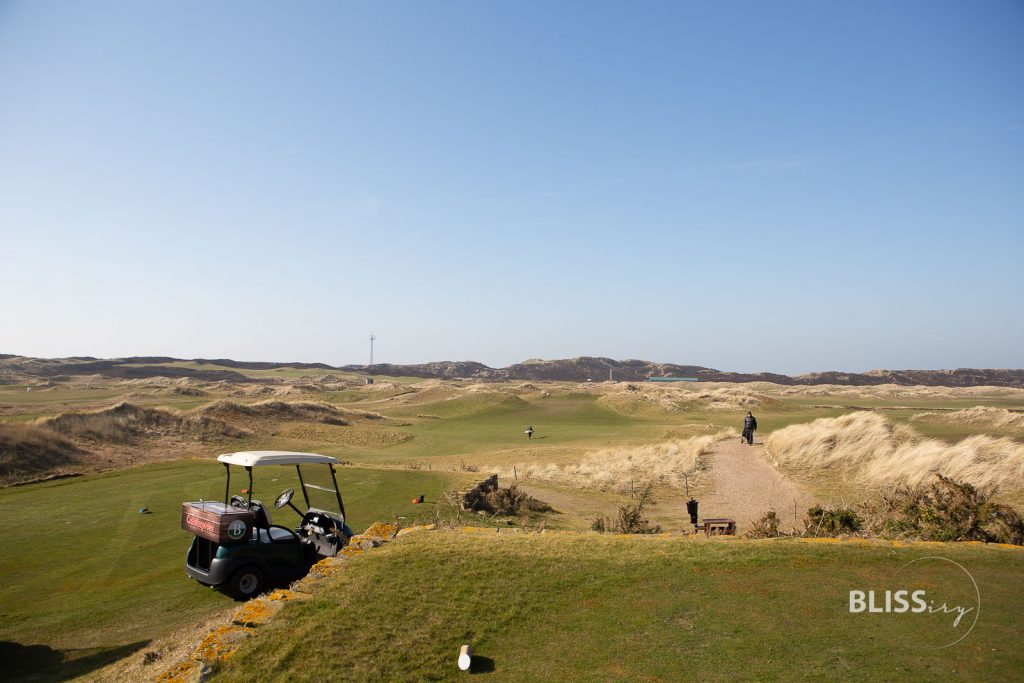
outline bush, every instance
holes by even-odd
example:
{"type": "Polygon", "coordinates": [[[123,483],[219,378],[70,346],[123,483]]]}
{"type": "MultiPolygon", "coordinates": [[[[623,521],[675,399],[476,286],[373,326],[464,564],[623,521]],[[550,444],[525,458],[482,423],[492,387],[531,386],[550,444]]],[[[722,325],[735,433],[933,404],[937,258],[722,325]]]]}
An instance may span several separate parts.
{"type": "Polygon", "coordinates": [[[596,531],[629,534],[656,534],[661,532],[661,525],[652,525],[643,514],[643,509],[646,504],[654,502],[650,500],[651,486],[649,485],[644,488],[635,504],[628,504],[620,505],[615,517],[601,516],[592,521],[592,529],[596,531]]]}
{"type": "Polygon", "coordinates": [[[856,533],[862,529],[863,523],[857,512],[849,508],[826,509],[819,505],[815,505],[808,510],[805,523],[808,533],[813,536],[836,536],[841,534],[856,533]]]}
{"type": "Polygon", "coordinates": [[[779,520],[777,514],[774,510],[770,510],[763,515],[758,521],[754,522],[750,529],[746,532],[745,537],[750,538],[774,538],[786,535],[779,531],[779,520]]]}
{"type": "Polygon", "coordinates": [[[502,489],[502,487],[488,494],[485,498],[488,505],[495,514],[511,516],[519,514],[521,508],[524,507],[524,502],[531,497],[514,485],[511,487],[502,489]]]}
{"type": "Polygon", "coordinates": [[[499,488],[497,475],[492,475],[465,494],[462,500],[461,507],[466,510],[509,516],[515,516],[525,512],[552,512],[551,506],[534,498],[514,484],[509,488],[499,488]]]}
{"type": "Polygon", "coordinates": [[[872,517],[871,530],[882,537],[943,541],[973,540],[1024,545],[1024,521],[1014,508],[991,501],[994,490],[979,489],[966,482],[954,480],[937,474],[935,479],[926,485],[910,486],[898,486],[882,497],[881,503],[867,509],[872,517]]]}

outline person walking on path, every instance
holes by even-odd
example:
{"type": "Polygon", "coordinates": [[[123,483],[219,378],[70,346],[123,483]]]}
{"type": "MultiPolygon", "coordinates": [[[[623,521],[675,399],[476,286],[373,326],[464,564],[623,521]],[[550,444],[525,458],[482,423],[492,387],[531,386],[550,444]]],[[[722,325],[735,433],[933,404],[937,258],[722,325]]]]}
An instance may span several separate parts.
{"type": "Polygon", "coordinates": [[[532,439],[532,436],[534,432],[532,425],[528,425],[524,433],[527,435],[528,439],[532,439]]]}
{"type": "Polygon", "coordinates": [[[757,430],[757,421],[749,410],[744,419],[744,427],[742,435],[743,439],[745,439],[748,445],[753,445],[754,432],[757,430]]]}

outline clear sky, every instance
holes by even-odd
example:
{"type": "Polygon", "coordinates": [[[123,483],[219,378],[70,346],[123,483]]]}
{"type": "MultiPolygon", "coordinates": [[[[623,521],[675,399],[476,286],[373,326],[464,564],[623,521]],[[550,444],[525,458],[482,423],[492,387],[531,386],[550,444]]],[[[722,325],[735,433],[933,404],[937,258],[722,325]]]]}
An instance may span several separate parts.
{"type": "Polygon", "coordinates": [[[370,331],[378,335],[376,361],[474,360],[500,366],[532,357],[595,355],[695,364],[745,372],[1024,366],[1024,3],[1014,0],[975,2],[426,2],[0,2],[0,287],[0,352],[45,356],[167,356],[366,363],[370,331]]]}

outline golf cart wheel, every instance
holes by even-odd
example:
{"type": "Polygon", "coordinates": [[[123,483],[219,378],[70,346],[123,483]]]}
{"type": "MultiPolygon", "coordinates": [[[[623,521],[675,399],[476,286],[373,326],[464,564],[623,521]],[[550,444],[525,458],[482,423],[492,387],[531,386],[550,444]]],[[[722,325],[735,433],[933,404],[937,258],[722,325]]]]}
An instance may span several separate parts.
{"type": "Polygon", "coordinates": [[[263,592],[264,586],[264,578],[261,571],[257,568],[252,566],[248,566],[242,568],[235,572],[231,579],[227,588],[227,592],[233,597],[239,600],[247,600],[256,596],[263,592]]]}

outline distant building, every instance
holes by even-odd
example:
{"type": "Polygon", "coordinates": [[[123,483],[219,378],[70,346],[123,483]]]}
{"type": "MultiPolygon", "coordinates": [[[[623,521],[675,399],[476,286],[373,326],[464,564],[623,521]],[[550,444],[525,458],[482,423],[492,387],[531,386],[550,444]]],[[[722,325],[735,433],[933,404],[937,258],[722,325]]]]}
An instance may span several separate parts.
{"type": "Polygon", "coordinates": [[[649,377],[647,381],[652,382],[697,382],[700,380],[697,378],[669,377],[649,377]]]}

